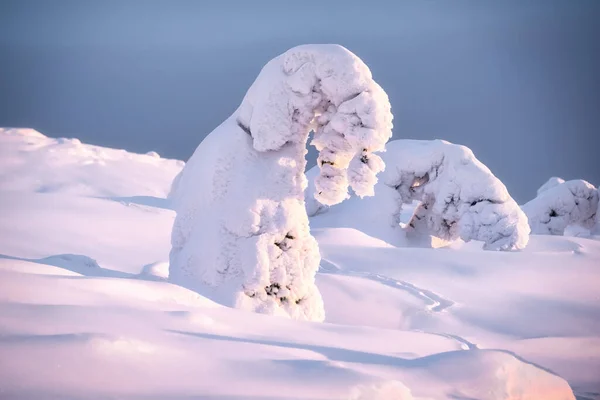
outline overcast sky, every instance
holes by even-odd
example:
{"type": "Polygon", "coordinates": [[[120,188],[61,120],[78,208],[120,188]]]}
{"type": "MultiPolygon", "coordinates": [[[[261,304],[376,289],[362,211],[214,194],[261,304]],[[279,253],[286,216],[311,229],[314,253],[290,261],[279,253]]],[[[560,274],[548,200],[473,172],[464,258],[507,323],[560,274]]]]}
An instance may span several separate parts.
{"type": "Polygon", "coordinates": [[[141,152],[154,150],[167,157],[187,159],[204,136],[234,111],[263,64],[286,49],[302,43],[338,43],[352,50],[369,65],[375,78],[389,94],[395,117],[394,138],[434,139],[440,138],[468,146],[503,181],[518,202],[528,201],[543,182],[553,174],[568,179],[583,178],[599,186],[600,182],[600,0],[412,1],[126,1],[0,0],[0,125],[33,127],[50,136],[78,137],[85,142],[141,152]]]}

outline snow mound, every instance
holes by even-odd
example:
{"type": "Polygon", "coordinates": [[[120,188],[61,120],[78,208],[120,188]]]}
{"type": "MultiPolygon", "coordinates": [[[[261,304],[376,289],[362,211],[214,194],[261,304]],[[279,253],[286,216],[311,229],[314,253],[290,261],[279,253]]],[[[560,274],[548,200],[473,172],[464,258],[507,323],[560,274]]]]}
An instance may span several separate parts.
{"type": "Polygon", "coordinates": [[[542,193],[565,182],[565,180],[559,177],[551,177],[548,181],[543,184],[537,191],[537,196],[538,196],[542,193]]]}
{"type": "Polygon", "coordinates": [[[177,213],[173,229],[169,276],[176,282],[201,291],[203,286],[221,287],[219,297],[225,304],[268,314],[285,315],[295,318],[320,321],[324,319],[322,299],[314,282],[320,259],[317,243],[310,234],[303,193],[307,185],[304,173],[306,148],[309,131],[315,131],[313,143],[319,151],[320,175],[315,179],[316,197],[325,204],[333,204],[345,200],[349,186],[360,195],[372,195],[377,173],[383,169],[383,162],[372,152],[382,150],[391,136],[392,116],[387,95],[372,79],[370,70],[357,56],[339,45],[307,45],[294,48],[270,61],[262,70],[234,114],[208,135],[198,147],[182,172],[174,181],[170,195],[177,213]]]}
{"type": "Polygon", "coordinates": [[[354,388],[348,400],[412,400],[414,399],[409,389],[400,382],[396,381],[390,381],[375,385],[361,385],[354,388]]]}
{"type": "MultiPolygon", "coordinates": [[[[413,245],[428,240],[430,247],[437,238],[445,243],[461,239],[467,242],[472,240],[483,241],[485,250],[514,250],[524,248],[528,242],[529,230],[526,216],[509,194],[504,184],[494,176],[490,170],[476,158],[469,148],[444,141],[395,140],[388,143],[383,159],[387,167],[380,175],[380,180],[375,189],[376,194],[374,199],[362,203],[344,204],[338,207],[346,209],[342,218],[364,220],[360,229],[392,243],[413,245]],[[415,207],[415,201],[417,205],[407,223],[407,228],[402,227],[406,206],[415,207]],[[400,240],[406,234],[408,241],[400,240]]],[[[315,205],[311,205],[310,212],[318,209],[315,205]]]]}
{"type": "Polygon", "coordinates": [[[0,191],[34,191],[40,193],[58,193],[94,197],[107,197],[141,195],[163,197],[167,195],[165,189],[184,165],[182,161],[162,159],[154,152],[144,155],[119,150],[84,144],[77,139],[49,138],[32,129],[22,128],[0,128],[0,191]],[[127,178],[122,172],[127,170],[127,178]]]}
{"type": "Polygon", "coordinates": [[[575,231],[577,235],[581,235],[581,227],[589,232],[595,228],[599,201],[599,193],[597,188],[583,180],[572,180],[561,183],[557,180],[555,185],[544,190],[538,191],[538,196],[521,207],[528,218],[532,233],[537,234],[563,235],[568,227],[572,225],[577,226],[570,231],[575,231]]]}
{"type": "Polygon", "coordinates": [[[489,350],[477,350],[475,351],[458,351],[439,354],[423,358],[421,362],[423,367],[454,389],[454,398],[489,400],[576,400],[568,383],[562,378],[542,369],[535,365],[523,361],[508,352],[489,350]]]}
{"type": "Polygon", "coordinates": [[[148,264],[143,267],[140,276],[148,278],[164,279],[164,280],[168,279],[169,275],[169,266],[168,262],[156,262],[154,263],[148,264]]]}
{"type": "Polygon", "coordinates": [[[47,137],[35,129],[29,128],[0,128],[0,135],[4,135],[21,136],[26,137],[43,138],[47,137]]]}

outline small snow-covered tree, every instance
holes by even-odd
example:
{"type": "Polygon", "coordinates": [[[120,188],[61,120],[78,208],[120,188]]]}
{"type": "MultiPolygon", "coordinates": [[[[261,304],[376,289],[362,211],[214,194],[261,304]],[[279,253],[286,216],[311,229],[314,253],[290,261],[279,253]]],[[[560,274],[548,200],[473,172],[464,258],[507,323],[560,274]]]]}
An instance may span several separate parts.
{"type": "Polygon", "coordinates": [[[466,241],[477,240],[486,242],[483,248],[493,250],[511,250],[525,248],[529,238],[529,228],[526,217],[500,180],[495,177],[487,167],[477,160],[469,148],[444,141],[396,140],[388,143],[382,156],[387,168],[379,176],[379,181],[375,188],[375,197],[358,202],[353,199],[329,210],[311,204],[310,211],[318,210],[326,215],[316,217],[319,225],[327,222],[355,228],[394,245],[403,246],[419,245],[434,246],[460,238],[466,241]],[[415,209],[407,225],[405,206],[408,211],[415,209]]]}
{"type": "Polygon", "coordinates": [[[567,226],[574,225],[589,230],[593,230],[596,223],[599,199],[598,190],[591,184],[583,180],[573,180],[567,181],[557,178],[554,185],[542,190],[546,184],[538,191],[538,196],[521,207],[528,218],[532,233],[537,234],[563,235],[567,226]]]}
{"type": "MultiPolygon", "coordinates": [[[[400,140],[389,143],[385,159],[388,166],[381,178],[382,183],[395,189],[399,195],[399,203],[408,204],[416,200],[421,201],[409,223],[408,233],[427,234],[446,240],[454,240],[460,238],[465,241],[476,240],[485,242],[484,248],[491,250],[512,250],[524,248],[528,242],[529,230],[526,217],[500,180],[496,178],[488,168],[477,159],[469,148],[440,140],[429,141],[400,140]]],[[[399,206],[397,216],[401,210],[399,206]]]]}
{"type": "Polygon", "coordinates": [[[172,232],[172,249],[170,255],[170,278],[179,284],[200,289],[212,287],[222,303],[259,312],[289,316],[296,319],[323,320],[324,312],[321,296],[314,282],[320,259],[317,243],[310,234],[303,194],[308,182],[304,174],[306,147],[309,131],[314,131],[313,143],[319,152],[320,173],[315,180],[315,195],[321,204],[336,204],[347,198],[349,187],[361,196],[372,195],[377,173],[385,167],[381,158],[373,153],[382,150],[391,136],[392,116],[388,96],[372,78],[370,70],[356,55],[339,45],[306,45],[294,48],[270,61],[261,71],[237,110],[200,144],[173,186],[170,197],[177,213],[172,232]]]}

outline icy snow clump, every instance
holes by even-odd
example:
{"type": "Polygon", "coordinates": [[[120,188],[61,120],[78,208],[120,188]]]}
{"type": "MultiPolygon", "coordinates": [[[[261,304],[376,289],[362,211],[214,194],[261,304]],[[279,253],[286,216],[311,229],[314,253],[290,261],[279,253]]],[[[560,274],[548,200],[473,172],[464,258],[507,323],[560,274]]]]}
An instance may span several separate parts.
{"type": "Polygon", "coordinates": [[[575,180],[565,181],[559,178],[563,181],[545,190],[538,190],[538,196],[521,207],[528,218],[532,233],[537,234],[563,235],[566,228],[572,225],[589,230],[595,230],[599,199],[598,189],[584,180],[575,180]]]}
{"type": "Polygon", "coordinates": [[[170,255],[170,279],[183,285],[199,289],[212,287],[222,303],[254,311],[316,321],[324,320],[323,302],[314,281],[320,258],[317,242],[310,234],[303,193],[307,186],[304,170],[307,138],[310,131],[314,131],[313,145],[318,149],[320,173],[315,180],[315,196],[321,204],[336,204],[347,198],[349,187],[360,196],[372,195],[377,173],[384,169],[383,161],[374,152],[383,150],[392,133],[392,113],[387,95],[373,79],[370,70],[356,55],[339,45],[304,45],[292,49],[270,61],[262,70],[235,112],[204,139],[172,186],[170,197],[177,212],[172,233],[172,249],[170,255]]]}

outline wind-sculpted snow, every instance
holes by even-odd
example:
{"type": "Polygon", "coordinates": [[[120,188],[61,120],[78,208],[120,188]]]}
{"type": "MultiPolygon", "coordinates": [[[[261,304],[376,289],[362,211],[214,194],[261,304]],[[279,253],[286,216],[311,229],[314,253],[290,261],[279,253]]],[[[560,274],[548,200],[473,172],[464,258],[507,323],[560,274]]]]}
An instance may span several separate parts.
{"type": "Polygon", "coordinates": [[[307,185],[304,173],[307,137],[311,129],[315,132],[312,144],[318,148],[320,173],[315,182],[315,197],[323,204],[336,204],[347,198],[349,187],[360,196],[372,195],[377,173],[385,168],[381,158],[372,152],[382,151],[391,135],[392,116],[387,95],[372,79],[369,69],[359,58],[339,45],[308,45],[294,48],[267,63],[248,91],[239,108],[201,143],[172,187],[170,196],[177,212],[172,234],[170,278],[183,285],[196,287],[217,286],[221,301],[229,305],[265,313],[285,315],[299,319],[324,320],[322,299],[313,281],[320,261],[317,243],[310,234],[303,193],[307,185]]]}
{"type": "Polygon", "coordinates": [[[563,235],[567,227],[572,225],[581,227],[585,229],[594,230],[597,216],[599,199],[598,189],[584,180],[574,180],[564,181],[542,191],[538,191],[538,196],[521,207],[528,217],[532,233],[537,234],[563,235]]]}

